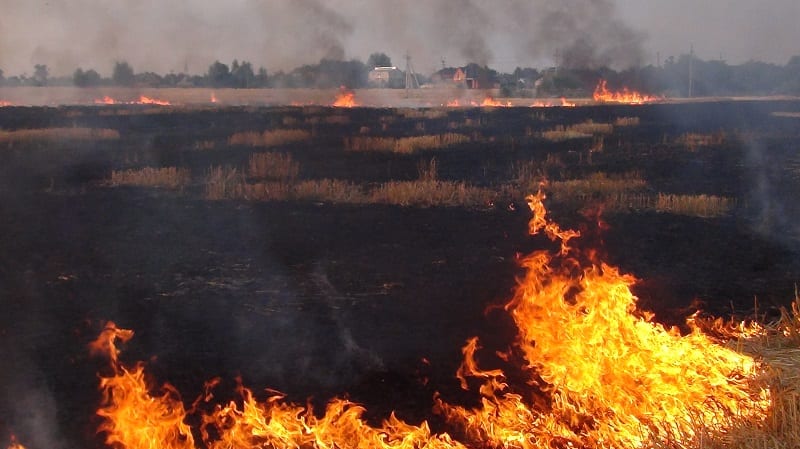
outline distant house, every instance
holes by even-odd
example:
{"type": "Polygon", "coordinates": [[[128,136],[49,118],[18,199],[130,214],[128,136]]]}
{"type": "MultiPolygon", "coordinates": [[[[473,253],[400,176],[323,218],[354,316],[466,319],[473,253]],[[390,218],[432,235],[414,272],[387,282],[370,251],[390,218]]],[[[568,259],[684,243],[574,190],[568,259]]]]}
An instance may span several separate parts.
{"type": "Polygon", "coordinates": [[[393,66],[389,67],[376,67],[368,73],[368,84],[373,87],[381,87],[385,88],[390,87],[403,87],[405,79],[403,72],[396,67],[393,66]]]}
{"type": "Polygon", "coordinates": [[[431,81],[433,84],[454,86],[457,87],[467,87],[465,82],[466,74],[462,68],[457,68],[447,67],[435,72],[431,77],[431,81]]]}

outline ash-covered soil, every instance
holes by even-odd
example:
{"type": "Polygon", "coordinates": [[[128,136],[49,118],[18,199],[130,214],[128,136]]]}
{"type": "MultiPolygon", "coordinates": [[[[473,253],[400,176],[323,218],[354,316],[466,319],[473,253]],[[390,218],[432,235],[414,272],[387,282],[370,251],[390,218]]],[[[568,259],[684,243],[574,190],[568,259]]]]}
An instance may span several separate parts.
{"type": "Polygon", "coordinates": [[[792,300],[800,272],[798,245],[797,174],[798,120],[771,115],[772,111],[800,111],[798,102],[742,102],[628,107],[556,108],[541,112],[526,108],[452,110],[437,118],[400,117],[389,109],[256,108],[154,110],[134,107],[84,108],[0,108],[0,126],[5,130],[53,127],[109,128],[120,132],[118,140],[0,142],[0,348],[3,360],[0,370],[0,433],[15,432],[30,447],[102,447],[96,430],[97,374],[101,362],[89,358],[86,346],[106,319],[137,332],[122,355],[125,361],[147,360],[155,380],[173,382],[191,403],[209,377],[222,376],[230,390],[237,374],[253,389],[274,388],[301,402],[310,396],[319,401],[345,394],[367,405],[371,418],[379,419],[394,408],[410,420],[428,415],[435,390],[460,397],[454,376],[466,338],[478,335],[484,345],[504,350],[514,339],[511,323],[501,310],[486,308],[508,301],[519,272],[516,256],[552,245],[544,238],[526,236],[529,214],[521,201],[477,209],[291,202],[207,201],[199,182],[178,192],[102,185],[112,170],[148,166],[189,167],[199,181],[211,164],[244,165],[249,154],[266,149],[229,146],[226,139],[235,132],[283,127],[307,128],[313,131],[313,142],[280,147],[300,162],[301,177],[345,179],[366,184],[416,178],[417,162],[437,157],[440,178],[493,187],[510,179],[516,161],[544,159],[548,154],[561,154],[566,178],[592,172],[639,172],[654,192],[721,195],[736,199],[736,208],[725,217],[702,218],[650,211],[616,212],[603,217],[609,228],[600,234],[583,211],[553,203],[553,218],[585,231],[587,244],[596,245],[609,262],[642,280],[636,288],[643,308],[655,311],[658,321],[675,325],[698,307],[716,315],[747,314],[755,307],[769,314],[792,300]],[[451,132],[454,123],[479,139],[457,148],[420,154],[349,153],[342,150],[342,137],[369,131],[394,136],[451,132]],[[585,141],[548,143],[528,134],[562,123],[603,122],[638,116],[640,125],[621,129],[605,139],[605,151],[584,158],[585,141]],[[688,151],[673,140],[686,132],[726,134],[724,142],[688,151]],[[333,122],[307,119],[333,115],[347,117],[333,122]],[[216,142],[211,149],[198,149],[198,142],[216,142]]]}

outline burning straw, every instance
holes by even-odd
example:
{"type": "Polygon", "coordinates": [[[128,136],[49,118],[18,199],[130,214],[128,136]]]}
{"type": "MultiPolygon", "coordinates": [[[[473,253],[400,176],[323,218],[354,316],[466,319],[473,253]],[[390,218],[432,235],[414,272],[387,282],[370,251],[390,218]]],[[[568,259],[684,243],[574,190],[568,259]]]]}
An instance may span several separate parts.
{"type": "Polygon", "coordinates": [[[797,447],[800,438],[798,414],[800,299],[780,322],[769,325],[710,322],[691,317],[687,324],[693,329],[687,336],[652,321],[652,316],[636,310],[636,298],[629,289],[636,279],[597,259],[595,251],[582,251],[572,244],[581,234],[561,227],[547,218],[541,193],[527,198],[534,215],[529,224],[531,235],[542,233],[555,245],[552,250],[539,250],[521,260],[526,271],[506,309],[519,330],[512,350],[498,354],[501,368],[481,369],[476,357],[480,352],[478,338],[471,338],[463,349],[464,360],[457,374],[463,387],[480,395],[480,406],[473,408],[452,404],[437,394],[434,409],[458,438],[432,433],[427,423],[408,424],[392,414],[377,428],[362,419],[364,408],[344,399],[331,399],[323,413],[317,413],[308,405],[289,404],[281,394],[270,392],[262,402],[240,383],[237,399],[225,404],[212,404],[214,380],[188,411],[173,386],[155,388],[147,383],[142,362],[129,368],[119,361],[116,341],[131,339],[132,333],[109,323],[91,349],[109,358],[110,368],[99,380],[104,399],[98,411],[107,445],[131,449],[188,448],[357,449],[567,448],[633,448],[797,447]],[[188,428],[189,421],[200,423],[199,428],[188,428]]]}

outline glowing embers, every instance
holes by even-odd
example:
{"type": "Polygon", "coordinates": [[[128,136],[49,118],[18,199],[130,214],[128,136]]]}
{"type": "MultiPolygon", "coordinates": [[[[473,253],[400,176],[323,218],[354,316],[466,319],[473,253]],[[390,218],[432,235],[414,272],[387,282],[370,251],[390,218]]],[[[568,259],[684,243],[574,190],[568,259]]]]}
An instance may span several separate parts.
{"type": "Polygon", "coordinates": [[[136,100],[126,102],[117,100],[109,96],[104,96],[103,98],[94,100],[94,104],[101,105],[116,105],[121,104],[144,105],[149,105],[168,106],[172,104],[172,103],[166,100],[157,99],[145,96],[146,95],[140,95],[140,97],[136,100]]]}
{"type": "Polygon", "coordinates": [[[598,82],[593,94],[593,99],[598,102],[605,102],[631,104],[641,104],[653,102],[662,101],[664,97],[658,97],[646,95],[641,93],[624,88],[620,91],[609,91],[607,87],[607,81],[601,78],[598,82]]]}
{"type": "Polygon", "coordinates": [[[343,107],[350,108],[354,107],[359,106],[355,100],[355,96],[354,92],[347,91],[343,91],[337,95],[332,105],[332,106],[337,107],[343,107]]]}
{"type": "Polygon", "coordinates": [[[652,441],[680,441],[680,445],[692,442],[698,430],[723,433],[734,419],[763,417],[769,406],[768,392],[756,385],[758,366],[752,358],[716,344],[697,329],[685,336],[651,321],[651,317],[636,312],[636,299],[629,289],[635,279],[598,260],[592,251],[581,252],[570,246],[570,240],[579,236],[577,232],[562,229],[547,218],[542,202],[544,194],[537,194],[528,198],[534,216],[530,223],[530,233],[542,232],[561,246],[558,252],[538,251],[521,260],[527,273],[520,281],[513,298],[505,307],[514,320],[519,332],[513,353],[519,359],[517,368],[528,375],[527,381],[511,383],[503,371],[479,369],[474,357],[478,347],[476,340],[470,340],[464,349],[465,359],[459,374],[464,386],[468,377],[481,378],[482,407],[472,409],[450,405],[439,398],[437,408],[452,423],[459,423],[472,443],[498,447],[638,447],[652,441]]]}

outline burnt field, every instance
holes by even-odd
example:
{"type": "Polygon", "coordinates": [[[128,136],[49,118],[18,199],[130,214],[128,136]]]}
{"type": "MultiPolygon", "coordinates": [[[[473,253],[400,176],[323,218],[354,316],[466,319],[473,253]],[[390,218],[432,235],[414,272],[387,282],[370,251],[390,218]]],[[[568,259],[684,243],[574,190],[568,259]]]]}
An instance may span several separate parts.
{"type": "Polygon", "coordinates": [[[236,375],[253,388],[276,388],[302,403],[308,396],[321,403],[343,394],[367,406],[369,419],[380,420],[391,410],[412,421],[428,417],[435,391],[470,405],[478,399],[460,391],[455,374],[465,340],[477,334],[485,347],[502,350],[514,339],[513,325],[502,309],[486,309],[507,302],[521,272],[517,255],[554,245],[546,237],[529,237],[525,196],[544,186],[553,219],[584,232],[580,245],[595,247],[607,262],[640,279],[634,290],[642,310],[654,311],[657,322],[679,324],[696,309],[718,316],[773,315],[793,300],[800,275],[800,117],[800,101],[742,101],[628,106],[400,109],[304,107],[169,107],[135,106],[0,108],[0,350],[4,362],[0,374],[0,438],[14,431],[30,447],[104,447],[97,433],[97,362],[86,348],[106,319],[137,332],[122,358],[145,361],[157,382],[169,381],[181,391],[187,404],[202,393],[205,380],[219,375],[231,391],[236,375]]]}

